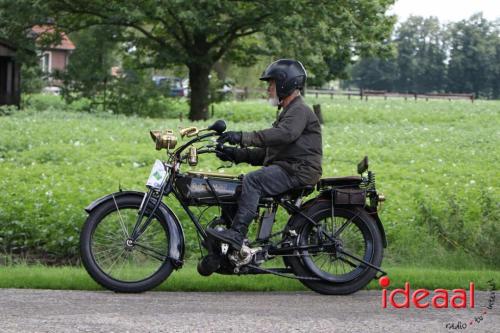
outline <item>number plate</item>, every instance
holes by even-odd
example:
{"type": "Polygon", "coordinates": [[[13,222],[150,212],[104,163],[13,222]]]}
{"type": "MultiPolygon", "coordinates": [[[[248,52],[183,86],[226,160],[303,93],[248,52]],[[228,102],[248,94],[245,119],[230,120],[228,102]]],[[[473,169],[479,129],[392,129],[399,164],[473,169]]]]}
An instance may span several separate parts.
{"type": "Polygon", "coordinates": [[[164,165],[160,160],[156,160],[154,164],[146,185],[147,186],[159,190],[167,177],[168,173],[164,165]]]}

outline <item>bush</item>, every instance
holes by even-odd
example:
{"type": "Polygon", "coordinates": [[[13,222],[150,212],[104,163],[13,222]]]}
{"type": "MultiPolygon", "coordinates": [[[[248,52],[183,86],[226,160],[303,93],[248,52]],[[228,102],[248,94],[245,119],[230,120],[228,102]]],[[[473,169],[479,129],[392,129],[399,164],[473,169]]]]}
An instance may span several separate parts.
{"type": "Polygon", "coordinates": [[[7,116],[12,114],[18,111],[18,110],[17,106],[13,105],[3,105],[1,106],[0,107],[0,116],[7,116]]]}
{"type": "Polygon", "coordinates": [[[445,250],[452,253],[463,252],[488,265],[500,267],[500,259],[497,254],[500,241],[500,231],[497,224],[500,219],[500,203],[494,201],[491,193],[483,190],[475,203],[470,200],[458,198],[455,194],[443,194],[448,199],[443,202],[436,202],[436,198],[420,197],[418,201],[419,209],[417,224],[426,228],[428,233],[437,240],[445,250]]]}
{"type": "Polygon", "coordinates": [[[146,75],[142,73],[133,71],[129,71],[125,77],[114,80],[110,85],[109,89],[108,100],[103,107],[117,114],[133,115],[137,116],[157,118],[178,118],[180,114],[186,114],[188,106],[186,100],[167,97],[171,89],[167,86],[156,86],[152,80],[146,75]]]}

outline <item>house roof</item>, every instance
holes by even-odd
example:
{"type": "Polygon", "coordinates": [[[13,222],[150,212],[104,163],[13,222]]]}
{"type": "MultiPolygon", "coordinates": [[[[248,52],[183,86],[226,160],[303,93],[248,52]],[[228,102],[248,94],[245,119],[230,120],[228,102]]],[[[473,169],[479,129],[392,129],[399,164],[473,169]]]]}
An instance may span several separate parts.
{"type": "Polygon", "coordinates": [[[23,45],[19,45],[16,43],[6,39],[0,37],[0,56],[8,56],[12,57],[15,56],[17,51],[21,51],[25,53],[31,54],[35,54],[34,50],[31,49],[23,45]]]}
{"type": "MultiPolygon", "coordinates": [[[[75,49],[75,45],[73,43],[69,38],[64,32],[61,32],[61,40],[60,44],[56,45],[51,45],[50,47],[51,49],[66,50],[73,50],[75,49]]],[[[44,34],[45,33],[53,33],[55,29],[51,26],[38,26],[38,25],[32,27],[32,32],[36,34],[37,35],[36,39],[40,35],[44,34]]]]}
{"type": "Polygon", "coordinates": [[[2,38],[0,38],[0,45],[1,45],[13,51],[16,51],[17,49],[17,47],[8,41],[2,38]]]}

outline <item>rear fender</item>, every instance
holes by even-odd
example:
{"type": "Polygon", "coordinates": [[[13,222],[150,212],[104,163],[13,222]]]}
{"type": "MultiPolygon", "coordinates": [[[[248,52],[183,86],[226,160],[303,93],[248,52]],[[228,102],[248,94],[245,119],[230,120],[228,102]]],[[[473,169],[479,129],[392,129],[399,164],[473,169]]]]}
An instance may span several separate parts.
{"type": "MultiPolygon", "coordinates": [[[[381,233],[384,248],[388,247],[387,246],[387,241],[385,231],[382,223],[378,215],[377,210],[368,206],[363,207],[356,205],[348,206],[350,205],[335,205],[334,203],[334,207],[345,208],[352,207],[354,210],[357,207],[361,208],[367,212],[376,222],[376,224],[379,229],[381,233]]],[[[302,213],[307,214],[307,209],[313,205],[317,202],[321,200],[331,200],[331,196],[329,191],[325,191],[318,196],[307,201],[303,203],[301,209],[302,213]]],[[[289,220],[285,229],[285,232],[295,229],[298,229],[308,220],[297,214],[291,216],[289,220]]]]}
{"type": "Polygon", "coordinates": [[[387,246],[387,241],[385,231],[382,223],[378,215],[378,213],[376,209],[366,206],[364,208],[370,216],[372,216],[375,220],[380,231],[382,236],[383,246],[385,249],[387,246]]]}
{"type": "MultiPolygon", "coordinates": [[[[183,259],[185,251],[184,233],[179,220],[173,212],[166,204],[162,202],[158,209],[161,215],[166,222],[170,238],[169,251],[169,255],[175,268],[180,268],[183,263],[183,259]]],[[[89,204],[84,210],[90,215],[92,212],[103,204],[125,195],[136,196],[142,201],[147,193],[135,191],[120,191],[102,197],[89,204]]]]}

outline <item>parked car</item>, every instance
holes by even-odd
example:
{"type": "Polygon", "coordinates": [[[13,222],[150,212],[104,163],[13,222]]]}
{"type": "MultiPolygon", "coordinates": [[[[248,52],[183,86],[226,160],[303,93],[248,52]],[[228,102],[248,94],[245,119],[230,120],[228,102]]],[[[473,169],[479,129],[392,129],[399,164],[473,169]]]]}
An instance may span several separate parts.
{"type": "Polygon", "coordinates": [[[46,94],[59,95],[61,94],[61,88],[57,86],[47,86],[42,89],[42,93],[46,94]]]}
{"type": "Polygon", "coordinates": [[[175,97],[184,97],[188,96],[189,91],[188,86],[188,80],[176,77],[166,76],[153,76],[152,79],[157,87],[170,87],[170,96],[175,97]]]}

